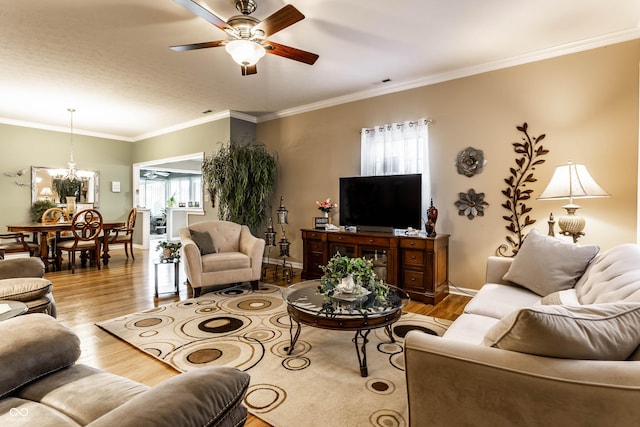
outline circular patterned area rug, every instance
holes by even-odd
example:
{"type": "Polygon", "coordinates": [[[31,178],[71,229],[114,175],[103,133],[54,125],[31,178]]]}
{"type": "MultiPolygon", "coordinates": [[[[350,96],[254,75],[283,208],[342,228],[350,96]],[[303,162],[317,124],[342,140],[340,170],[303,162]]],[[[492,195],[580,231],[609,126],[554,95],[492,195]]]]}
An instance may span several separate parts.
{"type": "Polygon", "coordinates": [[[382,328],[372,331],[367,346],[368,377],[361,377],[355,347],[353,343],[354,332],[324,330],[304,325],[292,355],[287,355],[290,339],[290,323],[279,287],[261,283],[259,291],[252,291],[250,286],[243,285],[98,323],[99,327],[183,372],[203,366],[218,365],[234,366],[251,374],[251,383],[244,402],[252,414],[275,426],[342,426],[346,425],[394,427],[408,425],[402,342],[407,332],[414,329],[441,336],[452,322],[406,312],[392,327],[396,343],[390,343],[382,328]]]}

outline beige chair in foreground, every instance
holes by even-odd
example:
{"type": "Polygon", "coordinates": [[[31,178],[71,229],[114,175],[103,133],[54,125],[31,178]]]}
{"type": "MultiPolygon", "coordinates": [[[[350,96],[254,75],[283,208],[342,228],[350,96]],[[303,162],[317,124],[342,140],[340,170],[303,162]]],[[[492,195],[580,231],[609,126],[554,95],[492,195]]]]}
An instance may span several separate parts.
{"type": "Polygon", "coordinates": [[[203,287],[215,286],[219,288],[244,282],[251,282],[253,289],[258,289],[258,283],[261,276],[262,258],[265,245],[265,241],[252,235],[247,226],[225,221],[205,221],[185,227],[180,230],[180,236],[184,266],[188,281],[193,290],[194,297],[199,296],[203,287]]]}

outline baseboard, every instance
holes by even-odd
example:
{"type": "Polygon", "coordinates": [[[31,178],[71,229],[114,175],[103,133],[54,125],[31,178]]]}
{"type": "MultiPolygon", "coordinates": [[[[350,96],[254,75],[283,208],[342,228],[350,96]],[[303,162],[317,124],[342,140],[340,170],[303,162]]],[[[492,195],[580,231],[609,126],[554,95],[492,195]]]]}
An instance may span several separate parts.
{"type": "Polygon", "coordinates": [[[463,288],[457,286],[450,282],[449,285],[449,293],[451,294],[465,296],[472,297],[476,295],[478,291],[477,289],[463,288]]]}

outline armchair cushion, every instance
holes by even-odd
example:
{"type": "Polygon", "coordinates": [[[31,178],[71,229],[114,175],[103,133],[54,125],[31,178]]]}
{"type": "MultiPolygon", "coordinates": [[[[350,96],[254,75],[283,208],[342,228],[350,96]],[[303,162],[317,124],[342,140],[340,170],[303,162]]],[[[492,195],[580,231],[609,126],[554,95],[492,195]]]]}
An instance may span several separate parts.
{"type": "Polygon", "coordinates": [[[30,257],[28,258],[18,258],[7,260],[0,260],[0,279],[24,277],[44,277],[45,269],[43,261],[38,257],[30,257]]]}
{"type": "Polygon", "coordinates": [[[572,288],[583,274],[589,263],[599,251],[599,247],[594,245],[577,245],[548,236],[543,235],[534,229],[526,237],[518,253],[515,257],[504,279],[524,287],[541,296],[545,296],[557,291],[572,288]]]}
{"type": "Polygon", "coordinates": [[[247,411],[242,402],[250,380],[249,374],[232,367],[217,366],[200,368],[171,378],[154,387],[98,419],[89,425],[94,427],[105,426],[134,427],[146,425],[173,427],[173,426],[238,426],[238,419],[245,419],[247,411]]]}
{"type": "Polygon", "coordinates": [[[543,305],[519,309],[501,320],[488,330],[484,338],[484,345],[512,351],[556,358],[602,360],[626,360],[640,344],[640,303],[609,303],[604,304],[577,306],[543,305]]]}
{"type": "Polygon", "coordinates": [[[46,296],[51,292],[52,284],[48,279],[34,277],[30,278],[0,279],[0,299],[28,302],[35,299],[39,299],[46,296]]]}
{"type": "Polygon", "coordinates": [[[32,381],[50,373],[71,365],[80,357],[80,341],[76,334],[47,315],[35,313],[21,316],[1,322],[2,345],[0,347],[0,360],[2,360],[2,369],[0,369],[0,398],[20,387],[32,381]]]}
{"type": "Polygon", "coordinates": [[[205,231],[199,231],[190,229],[190,234],[192,239],[196,245],[199,249],[201,255],[204,255],[212,253],[217,253],[218,251],[214,244],[213,239],[209,232],[205,231]]]}

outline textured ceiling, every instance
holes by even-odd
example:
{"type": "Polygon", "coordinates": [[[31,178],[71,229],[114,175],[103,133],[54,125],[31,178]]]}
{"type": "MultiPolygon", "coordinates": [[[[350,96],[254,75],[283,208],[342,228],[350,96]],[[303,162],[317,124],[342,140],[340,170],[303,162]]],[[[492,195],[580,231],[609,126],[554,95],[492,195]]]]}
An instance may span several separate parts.
{"type": "MultiPolygon", "coordinates": [[[[259,120],[319,106],[399,90],[579,50],[640,37],[640,0],[397,0],[291,0],[307,18],[270,37],[275,42],[317,53],[320,57],[313,67],[270,54],[258,63],[258,74],[242,77],[239,69],[222,47],[175,53],[168,46],[224,39],[226,34],[171,0],[0,0],[0,58],[0,122],[63,130],[69,127],[69,107],[75,108],[74,123],[76,131],[133,141],[163,131],[212,118],[228,110],[250,114],[259,120]]],[[[233,0],[205,0],[201,1],[224,20],[237,13],[233,0]]],[[[251,15],[263,20],[286,4],[283,0],[257,0],[258,9],[251,15]]]]}

